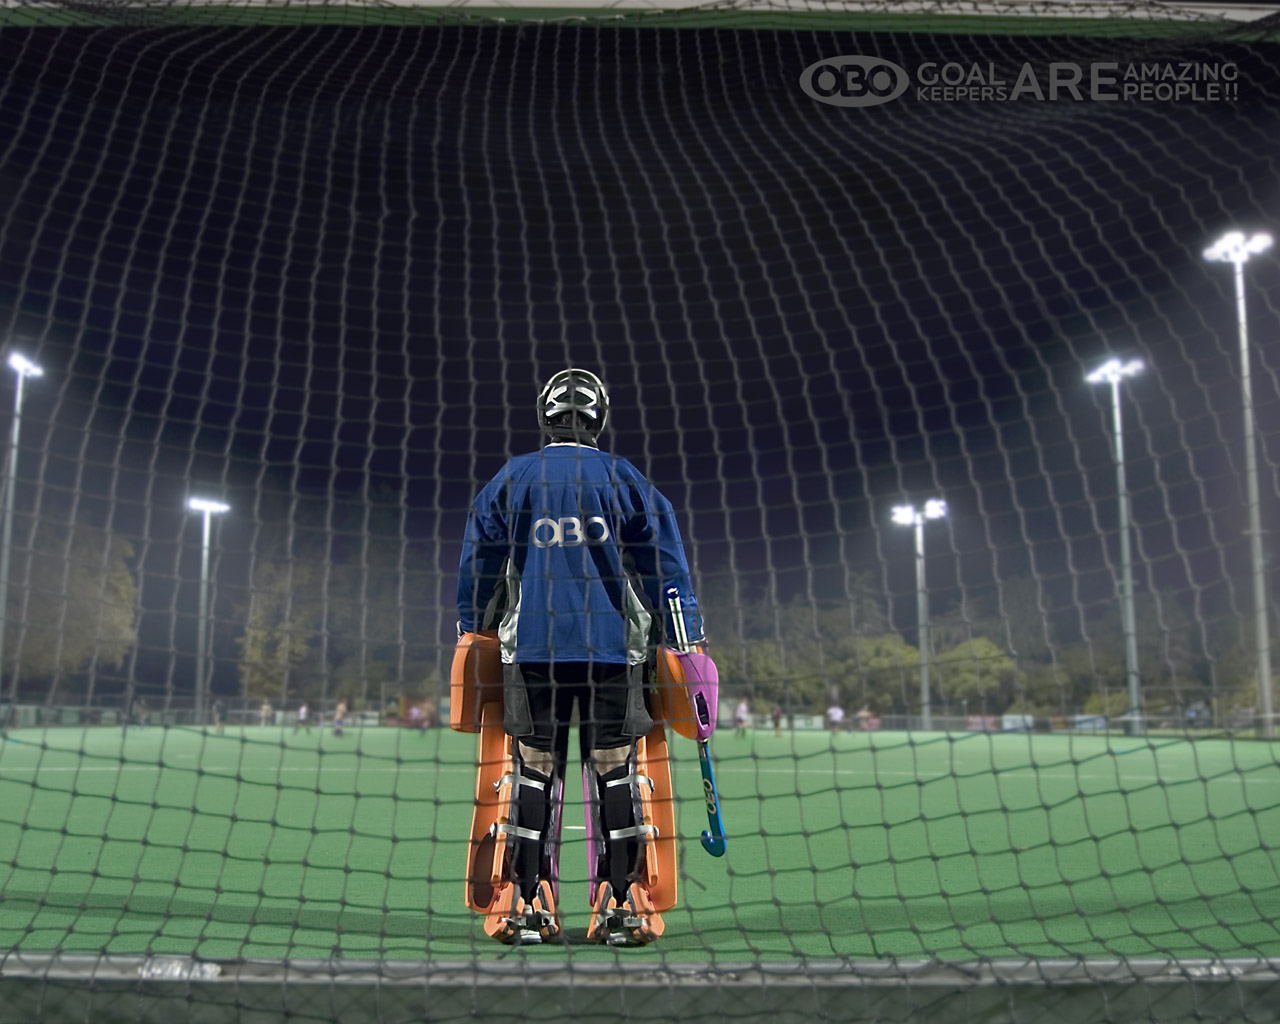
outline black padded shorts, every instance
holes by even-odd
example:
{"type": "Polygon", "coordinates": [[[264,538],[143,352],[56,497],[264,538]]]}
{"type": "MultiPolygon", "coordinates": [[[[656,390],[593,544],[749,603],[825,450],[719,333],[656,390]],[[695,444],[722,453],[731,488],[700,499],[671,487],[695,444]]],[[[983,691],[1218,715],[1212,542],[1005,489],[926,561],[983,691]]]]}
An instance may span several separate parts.
{"type": "Polygon", "coordinates": [[[526,662],[504,666],[506,679],[504,702],[506,731],[534,750],[565,754],[575,700],[578,708],[581,751],[629,746],[638,737],[647,734],[653,724],[645,699],[645,666],[580,662],[538,663],[526,662]]]}

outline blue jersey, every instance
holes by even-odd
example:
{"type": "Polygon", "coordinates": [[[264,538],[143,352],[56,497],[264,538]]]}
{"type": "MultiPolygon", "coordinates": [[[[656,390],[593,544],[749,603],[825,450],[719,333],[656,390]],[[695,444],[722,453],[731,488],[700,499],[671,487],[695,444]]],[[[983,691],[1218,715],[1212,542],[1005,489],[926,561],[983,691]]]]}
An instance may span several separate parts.
{"type": "Polygon", "coordinates": [[[458,614],[462,631],[498,630],[505,662],[589,661],[625,664],[643,663],[655,643],[699,642],[704,634],[672,505],[627,460],[574,443],[551,443],[540,451],[512,458],[476,497],[468,521],[459,569],[458,614]]]}

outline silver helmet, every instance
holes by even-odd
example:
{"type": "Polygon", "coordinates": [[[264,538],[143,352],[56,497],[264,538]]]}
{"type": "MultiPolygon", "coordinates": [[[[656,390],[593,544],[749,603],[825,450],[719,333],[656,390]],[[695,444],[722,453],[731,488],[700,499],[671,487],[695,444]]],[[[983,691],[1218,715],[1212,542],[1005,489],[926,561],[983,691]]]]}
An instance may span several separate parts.
{"type": "Polygon", "coordinates": [[[557,372],[548,380],[539,397],[538,404],[539,425],[552,439],[571,440],[581,439],[584,435],[594,442],[605,427],[609,409],[609,400],[606,388],[598,376],[587,370],[572,368],[557,372]]]}

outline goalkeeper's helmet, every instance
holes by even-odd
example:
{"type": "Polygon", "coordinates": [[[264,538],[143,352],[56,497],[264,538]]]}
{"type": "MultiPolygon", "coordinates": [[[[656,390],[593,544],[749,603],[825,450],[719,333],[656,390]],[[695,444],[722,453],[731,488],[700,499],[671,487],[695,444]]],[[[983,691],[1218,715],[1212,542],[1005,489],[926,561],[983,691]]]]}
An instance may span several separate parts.
{"type": "Polygon", "coordinates": [[[571,367],[552,376],[543,389],[538,399],[538,416],[540,427],[554,440],[594,443],[606,425],[609,408],[609,398],[603,382],[592,372],[571,367]]]}

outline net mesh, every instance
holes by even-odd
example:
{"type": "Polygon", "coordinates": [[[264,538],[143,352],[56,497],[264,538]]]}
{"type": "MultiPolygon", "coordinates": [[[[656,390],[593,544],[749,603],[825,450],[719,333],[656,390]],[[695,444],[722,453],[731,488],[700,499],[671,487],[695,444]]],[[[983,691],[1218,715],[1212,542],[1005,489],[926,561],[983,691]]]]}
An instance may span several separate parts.
{"type": "MultiPolygon", "coordinates": [[[[1275,216],[1275,24],[1152,5],[729,4],[680,10],[51,3],[0,8],[0,322],[10,350],[34,360],[44,376],[9,371],[8,572],[0,711],[0,1021],[38,1019],[563,1019],[749,1019],[1268,1020],[1280,1003],[1280,771],[1259,666],[1233,269],[1201,255],[1226,228],[1264,229],[1275,216]],[[623,951],[588,946],[583,811],[569,795],[563,861],[567,946],[510,950],[491,943],[462,901],[476,738],[446,730],[459,546],[471,497],[508,457],[540,444],[533,403],[542,380],[568,364],[600,371],[614,396],[607,447],[634,462],[675,504],[721,678],[721,729],[713,741],[729,854],[709,859],[696,748],[672,739],[682,897],[659,944],[623,951]],[[1127,660],[1112,392],[1083,378],[1112,355],[1146,364],[1120,386],[1135,595],[1127,660]],[[892,511],[943,499],[947,515],[907,528],[892,511]],[[225,501],[226,513],[190,511],[190,497],[225,501]]],[[[1276,510],[1280,384],[1272,345],[1280,280],[1268,253],[1245,265],[1264,548],[1276,510]]]]}

